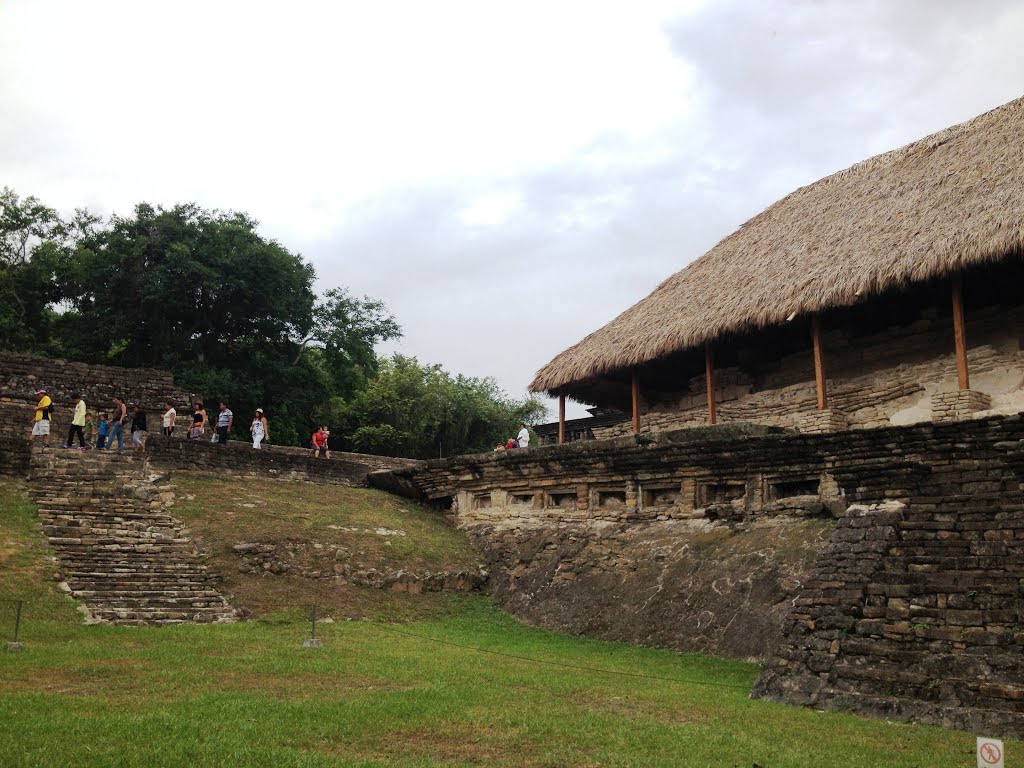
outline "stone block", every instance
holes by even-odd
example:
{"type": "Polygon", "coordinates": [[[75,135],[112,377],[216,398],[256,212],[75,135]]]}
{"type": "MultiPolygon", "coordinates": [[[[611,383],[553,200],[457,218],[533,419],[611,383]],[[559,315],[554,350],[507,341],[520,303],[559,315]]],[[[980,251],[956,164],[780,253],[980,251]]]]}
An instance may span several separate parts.
{"type": "Polygon", "coordinates": [[[931,398],[931,419],[938,422],[959,420],[970,417],[974,413],[991,409],[991,398],[988,394],[974,390],[961,390],[953,392],[934,393],[931,398]]]}

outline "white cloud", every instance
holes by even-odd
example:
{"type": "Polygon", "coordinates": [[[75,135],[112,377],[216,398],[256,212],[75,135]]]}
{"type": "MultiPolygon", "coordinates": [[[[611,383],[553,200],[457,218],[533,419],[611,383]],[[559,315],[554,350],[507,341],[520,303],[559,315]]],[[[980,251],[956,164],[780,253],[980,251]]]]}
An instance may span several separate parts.
{"type": "Polygon", "coordinates": [[[265,232],[313,261],[324,287],[337,283],[386,300],[406,330],[401,351],[470,375],[493,375],[515,396],[548,359],[623,310],[752,215],[801,184],[1017,97],[1024,64],[1024,9],[1010,0],[885,0],[828,0],[605,3],[532,1],[499,7],[470,0],[440,2],[147,3],[6,0],[0,7],[0,182],[66,210],[82,205],[125,213],[139,200],[168,205],[190,199],[208,207],[244,209],[261,221],[265,232]]]}

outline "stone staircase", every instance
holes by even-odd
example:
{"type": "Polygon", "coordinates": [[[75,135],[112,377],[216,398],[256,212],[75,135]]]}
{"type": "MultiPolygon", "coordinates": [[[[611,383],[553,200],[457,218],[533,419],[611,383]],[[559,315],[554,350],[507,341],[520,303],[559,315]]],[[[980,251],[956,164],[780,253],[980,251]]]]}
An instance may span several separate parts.
{"type": "Polygon", "coordinates": [[[134,625],[233,621],[237,616],[217,588],[218,577],[209,571],[181,524],[166,512],[166,504],[174,498],[165,476],[154,475],[143,456],[110,452],[33,448],[30,473],[30,491],[37,505],[44,530],[57,557],[61,578],[72,596],[83,603],[89,621],[134,625]]]}

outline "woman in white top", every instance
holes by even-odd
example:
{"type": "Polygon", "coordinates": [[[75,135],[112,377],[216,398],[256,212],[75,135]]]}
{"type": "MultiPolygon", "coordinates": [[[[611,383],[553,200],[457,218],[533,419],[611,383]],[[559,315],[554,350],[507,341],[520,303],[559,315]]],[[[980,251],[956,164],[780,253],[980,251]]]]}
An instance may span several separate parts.
{"type": "Polygon", "coordinates": [[[524,448],[528,447],[530,438],[528,430],[524,421],[520,423],[521,428],[517,436],[518,448],[524,448]]]}
{"type": "Polygon", "coordinates": [[[174,430],[176,415],[176,410],[170,402],[165,402],[165,410],[162,417],[162,425],[165,438],[170,438],[174,430]]]}
{"type": "Polygon", "coordinates": [[[258,408],[255,413],[253,421],[250,429],[253,439],[253,449],[260,449],[262,440],[269,438],[267,422],[262,408],[258,408]]]}

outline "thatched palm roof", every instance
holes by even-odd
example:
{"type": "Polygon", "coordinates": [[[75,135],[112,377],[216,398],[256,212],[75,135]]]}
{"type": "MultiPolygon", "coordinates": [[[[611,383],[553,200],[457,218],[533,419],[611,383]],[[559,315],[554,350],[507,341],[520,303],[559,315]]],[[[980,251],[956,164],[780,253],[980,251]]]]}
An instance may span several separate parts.
{"type": "Polygon", "coordinates": [[[533,391],[557,391],[697,346],[728,333],[743,333],[785,322],[794,313],[801,315],[856,304],[871,296],[1000,258],[1024,247],[1024,97],[904,147],[870,159],[797,190],[754,217],[696,261],[663,282],[650,295],[543,366],[529,387],[533,391]]]}

